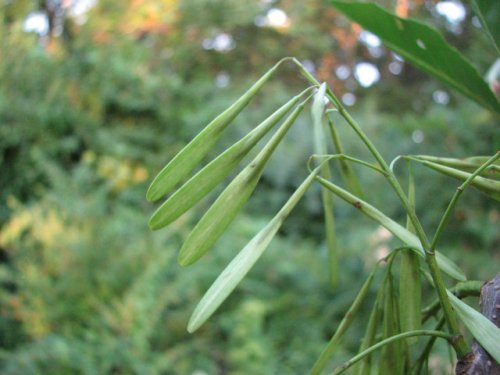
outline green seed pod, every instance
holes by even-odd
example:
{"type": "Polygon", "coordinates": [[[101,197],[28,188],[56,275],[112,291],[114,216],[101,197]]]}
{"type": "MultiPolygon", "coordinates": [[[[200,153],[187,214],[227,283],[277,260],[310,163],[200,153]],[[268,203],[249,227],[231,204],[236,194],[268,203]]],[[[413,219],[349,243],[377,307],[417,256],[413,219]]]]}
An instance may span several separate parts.
{"type": "Polygon", "coordinates": [[[251,163],[240,172],[226,188],[203,216],[191,232],[181,248],[178,259],[179,263],[184,266],[191,264],[197,260],[207,252],[212,247],[247,201],[254,190],[270,157],[288,130],[295,121],[305,105],[301,103],[288,117],[271,139],[251,163]]]}
{"type": "Polygon", "coordinates": [[[156,201],[169,192],[185,177],[189,174],[214,145],[226,128],[248,104],[261,88],[271,77],[276,70],[284,60],[281,60],[267,72],[246,92],[234,103],[227,109],[213,120],[164,167],[155,178],[151,184],[147,192],[146,197],[149,201],[156,201]]]}
{"type": "Polygon", "coordinates": [[[149,222],[150,228],[154,230],[161,228],[169,224],[191,208],[211,191],[222,181],[227,177],[230,173],[262,138],[280,121],[291,108],[297,104],[301,97],[302,93],[291,99],[240,140],[225,151],[201,170],[189,180],[160,206],[152,216],[149,222]]]}
{"type": "MultiPolygon", "coordinates": [[[[406,250],[401,253],[400,277],[399,284],[399,307],[401,330],[403,332],[421,329],[421,292],[420,269],[420,260],[418,254],[412,251],[406,250]]],[[[408,195],[410,204],[414,209],[415,205],[415,186],[411,169],[409,169],[409,190],[408,195]]],[[[406,228],[413,233],[415,232],[411,221],[408,217],[406,228]]],[[[408,338],[407,342],[410,344],[417,343],[418,337],[408,338]]]]}
{"type": "Polygon", "coordinates": [[[317,172],[317,169],[309,175],[285,204],[278,213],[238,254],[218,277],[202,298],[195,309],[188,323],[188,331],[192,333],[196,330],[208,319],[232,292],[261,256],[281,226],[283,222],[311,185],[317,172]]]}

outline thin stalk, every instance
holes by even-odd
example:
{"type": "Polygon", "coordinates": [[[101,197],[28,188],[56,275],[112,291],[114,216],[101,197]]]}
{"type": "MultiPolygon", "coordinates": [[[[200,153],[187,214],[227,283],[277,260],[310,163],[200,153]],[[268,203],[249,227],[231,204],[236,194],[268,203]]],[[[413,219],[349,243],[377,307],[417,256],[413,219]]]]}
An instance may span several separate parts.
{"type": "MultiPolygon", "coordinates": [[[[380,300],[382,299],[383,293],[383,288],[379,288],[376,299],[369,317],[369,319],[365,335],[363,339],[358,352],[362,352],[371,346],[375,340],[381,312],[380,300]]],[[[358,368],[357,375],[365,375],[369,374],[371,366],[371,356],[367,356],[362,363],[360,363],[358,368]]]]}
{"type": "Polygon", "coordinates": [[[428,265],[434,285],[436,289],[449,330],[455,337],[451,342],[459,358],[463,358],[470,352],[469,347],[461,333],[460,334],[457,316],[452,307],[447,294],[445,284],[441,274],[439,270],[434,251],[427,249],[425,259],[428,265]]]}
{"type": "MultiPolygon", "coordinates": [[[[338,111],[347,122],[369,150],[384,172],[386,172],[386,177],[401,201],[411,221],[422,244],[424,249],[428,249],[430,244],[424,231],[411,205],[402,188],[386,162],[385,161],[374,145],[354,119],[350,115],[340,101],[335,95],[329,87],[326,92],[326,95],[337,108],[338,111]]],[[[309,73],[297,59],[292,59],[299,67],[302,73],[309,81],[315,85],[319,85],[319,83],[314,76],[309,73]]]]}
{"type": "MultiPolygon", "coordinates": [[[[459,330],[458,320],[456,315],[447,296],[445,284],[440,271],[436,260],[434,251],[416,214],[396,177],[374,145],[354,119],[350,115],[340,101],[328,87],[326,95],[337,108],[339,112],[359,137],[382,168],[387,174],[386,178],[395,191],[415,229],[416,234],[418,237],[426,254],[425,259],[430,271],[437,293],[442,305],[444,315],[448,325],[449,331],[455,335],[456,339],[451,342],[455,349],[459,358],[465,357],[470,350],[459,330]]],[[[314,84],[319,85],[318,81],[306,70],[298,60],[292,59],[298,65],[305,77],[314,84]]]]}
{"type": "MultiPolygon", "coordinates": [[[[361,198],[363,198],[362,190],[358,180],[349,164],[344,160],[340,158],[340,170],[343,178],[346,183],[354,193],[361,198]]],[[[327,115],[328,124],[332,141],[336,150],[338,154],[344,154],[344,150],[336,129],[333,122],[330,117],[327,115]]]]}
{"type": "MultiPolygon", "coordinates": [[[[481,286],[483,285],[483,281],[475,280],[469,280],[465,282],[460,282],[449,290],[458,297],[461,298],[472,296],[478,297],[480,294],[481,286]]],[[[440,305],[439,299],[437,299],[423,309],[421,313],[422,315],[422,321],[423,323],[438,312],[440,305]]]]}
{"type": "Polygon", "coordinates": [[[452,343],[456,351],[459,358],[465,357],[470,350],[464,338],[460,334],[457,316],[456,315],[447,296],[445,284],[437,263],[434,250],[431,245],[415,212],[397,179],[375,147],[352,117],[347,112],[344,107],[340,104],[339,111],[346,120],[360,137],[371,152],[381,167],[387,174],[387,179],[395,191],[403,205],[419,239],[423,247],[426,251],[425,259],[428,266],[440,301],[442,305],[444,315],[448,325],[449,331],[457,337],[452,343]]]}
{"type": "MultiPolygon", "coordinates": [[[[338,253],[334,214],[333,197],[324,186],[321,189],[321,198],[323,207],[324,219],[324,224],[328,256],[328,269],[330,284],[331,287],[336,287],[338,280],[338,253]]],[[[311,109],[311,113],[313,120],[314,146],[315,151],[320,154],[328,154],[323,120],[325,106],[324,97],[326,86],[326,82],[320,86],[315,96],[311,109]]],[[[321,173],[324,178],[331,180],[332,176],[329,163],[323,163],[321,169],[321,173]]]]}
{"type": "MultiPolygon", "coordinates": [[[[387,176],[387,173],[382,170],[374,165],[359,159],[343,154],[336,154],[332,155],[328,154],[322,155],[314,154],[310,156],[308,164],[312,159],[322,157],[326,159],[326,161],[337,159],[345,160],[353,162],[364,166],[374,170],[384,176],[387,176]]],[[[313,169],[308,165],[309,172],[313,169]]],[[[359,197],[359,195],[355,194],[356,195],[359,197]]]]}
{"type": "Polygon", "coordinates": [[[376,271],[373,271],[365,282],[361,288],[359,293],[349,309],[344,316],[335,333],[330,340],[313,366],[308,375],[319,375],[332,355],[338,344],[341,338],[348,329],[368,292],[374,277],[376,271]]]}
{"type": "MultiPolygon", "coordinates": [[[[349,114],[339,101],[335,98],[339,105],[338,109],[340,113],[351,127],[356,133],[367,147],[384,172],[387,179],[395,191],[402,203],[409,218],[415,229],[415,231],[421,242],[424,249],[428,249],[430,244],[421,224],[416,215],[415,211],[412,206],[398,181],[386,162],[373,144],[362,130],[355,120],[349,114]]],[[[330,99],[336,96],[329,90],[326,92],[330,99]]]]}
{"type": "Polygon", "coordinates": [[[472,183],[473,179],[497,160],[500,156],[500,151],[497,151],[495,155],[490,158],[470,175],[470,177],[465,180],[464,183],[457,188],[445,212],[442,217],[435,234],[431,244],[431,249],[435,249],[436,245],[440,238],[443,232],[444,227],[447,222],[457,203],[461,195],[466,188],[472,183]]]}
{"type": "MultiPolygon", "coordinates": [[[[419,375],[422,369],[424,363],[427,358],[428,360],[429,354],[437,338],[436,336],[431,336],[418,359],[417,358],[416,365],[417,365],[414,372],[414,375],[419,375]]],[[[445,321],[444,317],[442,317],[436,326],[435,330],[438,331],[442,328],[445,323],[445,321]]]]}
{"type": "Polygon", "coordinates": [[[411,337],[420,336],[432,336],[439,337],[445,339],[449,341],[453,341],[454,337],[453,335],[440,331],[428,330],[416,330],[402,333],[388,338],[381,341],[355,356],[333,371],[330,375],[336,375],[340,374],[344,372],[353,365],[365,357],[384,346],[396,341],[404,339],[411,337]]]}

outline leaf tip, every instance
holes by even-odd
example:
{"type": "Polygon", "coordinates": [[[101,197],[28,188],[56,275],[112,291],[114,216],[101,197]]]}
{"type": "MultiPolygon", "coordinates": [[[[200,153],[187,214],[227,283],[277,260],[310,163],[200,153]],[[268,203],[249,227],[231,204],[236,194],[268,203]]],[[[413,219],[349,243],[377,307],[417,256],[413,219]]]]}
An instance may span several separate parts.
{"type": "Polygon", "coordinates": [[[146,193],[146,198],[149,202],[153,202],[157,200],[162,196],[160,195],[159,195],[157,190],[156,190],[154,186],[156,184],[152,183],[149,187],[146,193]]]}
{"type": "Polygon", "coordinates": [[[196,313],[193,313],[188,322],[187,328],[187,332],[191,334],[198,330],[200,327],[204,322],[205,321],[200,321],[199,317],[194,314],[196,313]]]}
{"type": "Polygon", "coordinates": [[[148,223],[149,228],[154,231],[159,229],[163,227],[163,225],[160,225],[162,224],[158,222],[157,217],[154,213],[149,220],[148,223]]]}
{"type": "Polygon", "coordinates": [[[194,263],[194,262],[198,259],[194,258],[188,254],[181,248],[177,260],[178,264],[183,267],[186,267],[194,263]]]}
{"type": "Polygon", "coordinates": [[[190,334],[194,333],[196,331],[197,327],[196,327],[192,324],[191,320],[190,320],[187,327],[187,332],[190,334]]]}

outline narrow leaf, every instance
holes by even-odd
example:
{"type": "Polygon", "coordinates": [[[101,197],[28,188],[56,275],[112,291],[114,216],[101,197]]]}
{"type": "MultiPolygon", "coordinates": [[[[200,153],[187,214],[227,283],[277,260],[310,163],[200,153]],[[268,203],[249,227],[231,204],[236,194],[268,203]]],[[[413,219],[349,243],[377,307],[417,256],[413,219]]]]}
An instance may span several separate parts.
{"type": "Polygon", "coordinates": [[[340,366],[335,369],[330,375],[338,375],[343,373],[352,366],[367,356],[370,355],[377,350],[393,342],[405,339],[409,337],[420,336],[432,336],[439,337],[445,339],[449,342],[453,339],[452,335],[445,333],[441,331],[425,330],[418,331],[413,331],[401,333],[397,335],[380,341],[371,347],[353,357],[340,366]]]}
{"type": "Polygon", "coordinates": [[[333,5],[356,23],[359,23],[362,27],[380,37],[388,47],[405,58],[409,62],[454,88],[483,106],[500,113],[500,104],[481,76],[469,61],[454,48],[448,44],[437,30],[421,22],[411,19],[400,18],[377,5],[372,3],[349,2],[336,0],[331,0],[333,5]]]}
{"type": "MultiPolygon", "coordinates": [[[[477,176],[472,180],[471,185],[475,187],[479,190],[496,200],[500,202],[500,181],[498,181],[488,178],[477,176]]],[[[432,162],[419,159],[420,158],[413,158],[411,159],[419,162],[424,165],[437,171],[459,180],[464,181],[468,179],[472,174],[467,172],[462,171],[458,169],[449,167],[432,162]]]]}
{"type": "Polygon", "coordinates": [[[369,290],[376,272],[372,272],[363,284],[351,306],[342,319],[337,329],[317,360],[308,375],[318,375],[322,372],[330,358],[331,358],[341,339],[344,335],[354,319],[369,290]]]}
{"type": "MultiPolygon", "coordinates": [[[[397,301],[394,289],[394,283],[390,268],[388,268],[383,287],[385,288],[384,299],[383,322],[382,326],[384,339],[394,336],[402,332],[400,330],[397,309],[397,301]]],[[[381,358],[379,362],[379,374],[393,374],[395,375],[403,373],[403,360],[402,356],[403,350],[403,343],[396,341],[382,348],[381,358]]]]}
{"type": "Polygon", "coordinates": [[[474,11],[480,20],[483,27],[496,49],[500,55],[500,2],[497,0],[472,0],[471,4],[474,11]]]}
{"type": "MultiPolygon", "coordinates": [[[[401,254],[400,279],[399,288],[399,313],[401,328],[402,332],[421,329],[421,292],[420,269],[420,260],[417,254],[411,251],[403,251],[401,254]]],[[[410,205],[415,208],[415,186],[412,172],[410,168],[409,173],[409,188],[408,194],[410,205]]],[[[415,233],[413,226],[408,217],[406,227],[410,232],[415,233]]],[[[412,338],[407,341],[414,344],[418,339],[412,338]]]]}
{"type": "MultiPolygon", "coordinates": [[[[418,254],[424,257],[425,253],[420,242],[416,236],[405,228],[393,220],[371,205],[329,181],[317,175],[316,179],[329,190],[347,202],[351,204],[368,217],[382,225],[409,247],[418,251],[418,254]]],[[[462,271],[449,259],[439,252],[436,251],[436,260],[441,270],[449,275],[459,281],[465,281],[466,278],[462,271]]]]}
{"type": "MultiPolygon", "coordinates": [[[[476,156],[462,159],[452,158],[448,158],[425,155],[416,155],[415,158],[425,161],[433,162],[441,165],[450,167],[458,169],[467,172],[473,172],[484,164],[491,157],[487,156],[476,156]]],[[[500,161],[498,161],[488,167],[480,174],[485,175],[491,175],[500,174],[500,161]]]]}
{"type": "Polygon", "coordinates": [[[250,270],[264,252],[284,221],[308,189],[314,180],[317,170],[315,170],[309,175],[289,199],[277,214],[238,254],[222,272],[205,294],[196,307],[189,321],[187,330],[191,333],[197,330],[217,309],[231,293],[250,270]]]}
{"type": "MultiPolygon", "coordinates": [[[[363,195],[360,183],[350,164],[344,158],[340,158],[339,160],[341,176],[349,191],[358,196],[363,198],[363,195]]],[[[330,132],[337,154],[344,154],[344,150],[336,129],[331,117],[327,116],[330,132]]]]}
{"type": "MultiPolygon", "coordinates": [[[[383,292],[385,288],[379,288],[375,302],[371,313],[369,319],[365,335],[360,346],[358,353],[360,353],[364,351],[375,344],[376,337],[379,324],[380,317],[382,316],[383,310],[382,303],[384,295],[383,292]]],[[[369,355],[364,358],[362,362],[354,373],[357,375],[369,375],[371,371],[372,357],[369,355]]]]}
{"type": "MultiPolygon", "coordinates": [[[[337,284],[338,278],[338,261],[335,226],[333,207],[333,196],[329,194],[326,188],[322,187],[321,192],[324,216],[324,224],[328,253],[328,267],[330,284],[333,288],[337,284]]],[[[313,120],[314,140],[314,148],[316,153],[320,155],[324,155],[328,153],[325,139],[326,139],[323,128],[323,118],[325,107],[325,103],[326,83],[322,83],[315,95],[311,111],[313,120]]],[[[329,163],[323,163],[321,167],[321,173],[324,178],[331,179],[331,173],[329,163]]]]}
{"type": "Polygon", "coordinates": [[[158,208],[149,221],[149,225],[151,229],[158,229],[169,224],[191,208],[217,186],[220,182],[224,180],[249,152],[285,115],[300,99],[301,93],[291,99],[266,119],[258,126],[236,143],[220,155],[191,178],[164,203],[158,208]]]}
{"type": "Polygon", "coordinates": [[[481,345],[496,361],[500,363],[500,329],[496,325],[483,315],[459,299],[447,290],[450,301],[459,317],[474,337],[481,345]]]}
{"type": "Polygon", "coordinates": [[[227,109],[213,120],[164,167],[154,179],[147,192],[146,198],[150,201],[155,201],[171,191],[183,178],[187,176],[215,144],[223,132],[227,127],[248,104],[261,88],[271,77],[283,60],[275,65],[267,72],[246,92],[234,103],[227,109]]]}
{"type": "Polygon", "coordinates": [[[374,272],[372,272],[362,286],[351,306],[342,319],[337,329],[327,345],[323,350],[320,356],[315,363],[309,374],[310,375],[319,375],[325,367],[329,359],[331,358],[341,339],[351,324],[360,308],[371,286],[374,276],[374,272]]]}
{"type": "Polygon", "coordinates": [[[179,263],[184,266],[191,264],[197,260],[202,256],[212,247],[247,201],[254,190],[270,157],[304,107],[303,103],[295,108],[271,139],[251,163],[242,170],[226,188],[203,216],[191,232],[181,248],[178,259],[179,263]]]}

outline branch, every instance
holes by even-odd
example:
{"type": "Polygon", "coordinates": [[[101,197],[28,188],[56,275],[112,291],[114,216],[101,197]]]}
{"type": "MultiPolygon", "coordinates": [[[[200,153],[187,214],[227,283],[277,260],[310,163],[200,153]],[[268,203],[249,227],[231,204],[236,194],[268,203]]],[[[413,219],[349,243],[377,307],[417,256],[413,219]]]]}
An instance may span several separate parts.
{"type": "MultiPolygon", "coordinates": [[[[497,362],[474,340],[472,347],[472,351],[464,358],[458,361],[455,370],[455,375],[493,375],[500,374],[500,364],[497,362]]],[[[481,313],[491,321],[498,327],[500,327],[500,273],[494,278],[481,286],[481,293],[479,303],[481,307],[481,313]]]]}

